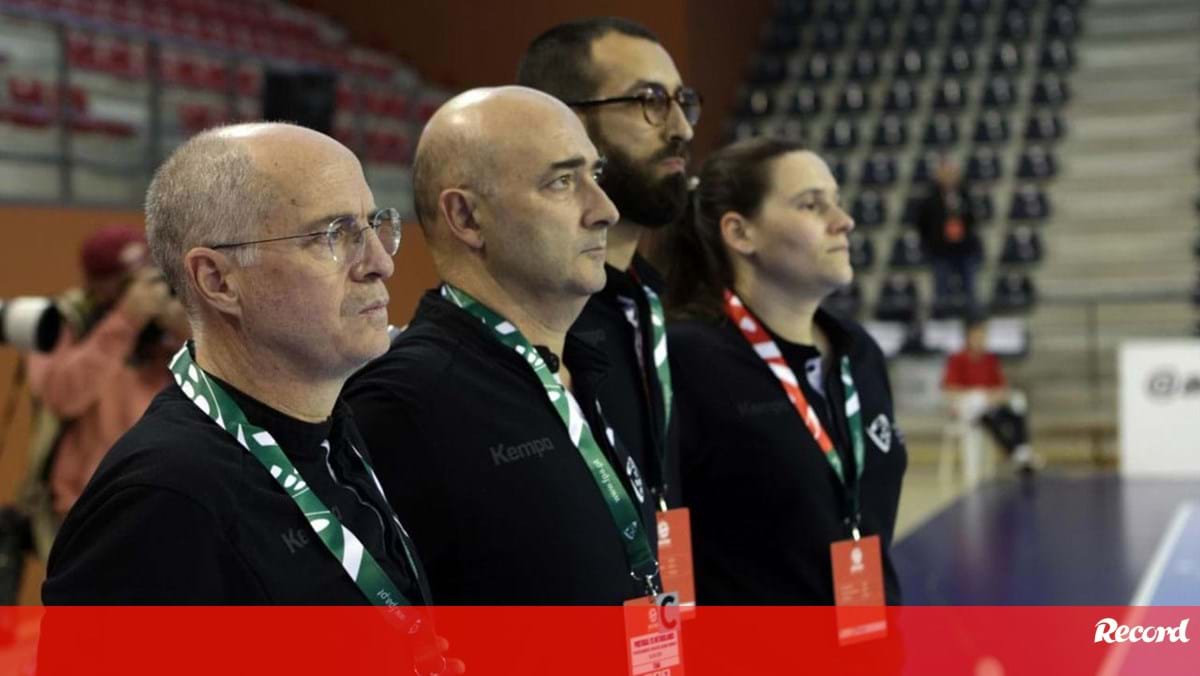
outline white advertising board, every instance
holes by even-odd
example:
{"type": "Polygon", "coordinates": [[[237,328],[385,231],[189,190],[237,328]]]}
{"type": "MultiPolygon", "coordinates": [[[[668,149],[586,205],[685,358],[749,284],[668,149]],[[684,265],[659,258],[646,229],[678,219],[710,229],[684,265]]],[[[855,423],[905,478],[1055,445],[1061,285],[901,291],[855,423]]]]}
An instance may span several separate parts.
{"type": "Polygon", "coordinates": [[[1184,478],[1200,477],[1200,340],[1139,340],[1122,343],[1119,354],[1119,430],[1121,470],[1126,475],[1184,478]]]}

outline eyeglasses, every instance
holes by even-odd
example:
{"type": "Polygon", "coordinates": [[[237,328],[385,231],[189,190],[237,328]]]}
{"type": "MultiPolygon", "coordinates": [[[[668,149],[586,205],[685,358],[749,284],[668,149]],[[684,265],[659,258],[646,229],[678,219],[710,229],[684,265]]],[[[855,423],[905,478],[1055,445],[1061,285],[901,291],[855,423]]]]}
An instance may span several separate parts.
{"type": "Polygon", "coordinates": [[[365,252],[366,233],[368,229],[374,231],[387,254],[393,257],[398,250],[401,240],[401,218],[397,209],[385,208],[373,212],[368,218],[368,224],[362,227],[357,227],[358,221],[357,217],[347,215],[336,218],[322,231],[242,242],[217,244],[208,247],[212,249],[231,248],[264,243],[314,237],[324,237],[330,257],[337,264],[355,265],[362,260],[365,252]]]}
{"type": "Polygon", "coordinates": [[[567,106],[583,108],[603,106],[611,104],[637,102],[641,104],[644,117],[652,126],[659,126],[665,123],[670,113],[670,105],[673,100],[678,105],[689,125],[696,125],[701,115],[703,101],[702,97],[696,90],[689,87],[682,87],[672,95],[660,86],[649,86],[635,95],[583,101],[567,102],[567,106]]]}

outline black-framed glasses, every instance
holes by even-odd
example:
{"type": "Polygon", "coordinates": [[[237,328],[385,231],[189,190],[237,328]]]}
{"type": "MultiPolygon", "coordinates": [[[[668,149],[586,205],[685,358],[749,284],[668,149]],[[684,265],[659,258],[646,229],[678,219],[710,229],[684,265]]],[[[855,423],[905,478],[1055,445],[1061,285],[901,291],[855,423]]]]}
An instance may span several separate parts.
{"type": "Polygon", "coordinates": [[[242,242],[224,243],[208,246],[212,249],[232,248],[257,244],[305,238],[324,237],[330,257],[337,264],[354,265],[361,261],[365,252],[366,232],[370,230],[374,231],[388,255],[394,256],[398,250],[401,240],[402,230],[400,212],[394,208],[384,208],[371,213],[368,218],[368,224],[358,228],[358,218],[350,215],[341,216],[331,221],[325,229],[321,231],[242,242]]]}
{"type": "Polygon", "coordinates": [[[702,111],[703,99],[699,92],[689,87],[682,87],[673,94],[658,86],[650,86],[634,95],[582,101],[566,102],[569,107],[586,108],[621,103],[637,102],[641,104],[644,117],[652,126],[659,126],[665,123],[670,113],[670,107],[672,100],[679,106],[689,124],[694,126],[699,120],[702,111]]]}

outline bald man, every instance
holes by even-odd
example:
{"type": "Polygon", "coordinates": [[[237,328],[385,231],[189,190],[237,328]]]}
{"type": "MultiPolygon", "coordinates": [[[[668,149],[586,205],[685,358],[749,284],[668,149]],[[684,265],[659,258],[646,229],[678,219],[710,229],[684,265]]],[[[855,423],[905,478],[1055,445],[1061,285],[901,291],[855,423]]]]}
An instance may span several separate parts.
{"type": "Polygon", "coordinates": [[[45,604],[421,604],[429,601],[424,577],[410,542],[375,479],[367,450],[338,395],[349,374],[387,349],[387,280],[400,239],[399,215],[392,209],[378,209],[355,155],[333,139],[310,130],[284,124],[247,124],[209,130],[185,143],[157,170],[146,199],[148,241],[155,261],[184,304],[195,337],[170,362],[174,380],[153,400],[144,416],[107,455],[67,518],[51,553],[43,595],[45,604]]]}
{"type": "Polygon", "coordinates": [[[414,168],[417,213],[443,284],[425,295],[410,325],[384,357],[374,361],[347,385],[347,398],[378,462],[380,477],[398,514],[410,527],[429,570],[433,600],[439,604],[615,604],[650,593],[657,585],[653,512],[637,465],[608,428],[596,400],[606,367],[602,353],[567,334],[590,295],[603,288],[607,229],[619,215],[597,182],[603,163],[577,116],[553,97],[521,87],[469,91],[448,102],[431,118],[419,142],[414,168]]]}

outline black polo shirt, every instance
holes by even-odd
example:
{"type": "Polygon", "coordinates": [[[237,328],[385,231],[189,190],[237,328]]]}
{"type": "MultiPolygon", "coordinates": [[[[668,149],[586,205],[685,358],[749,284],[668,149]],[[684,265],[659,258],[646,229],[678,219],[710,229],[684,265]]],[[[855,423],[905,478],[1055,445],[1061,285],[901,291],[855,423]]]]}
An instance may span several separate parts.
{"type": "MultiPolygon", "coordinates": [[[[144,416],[113,446],[66,518],[51,551],[42,599],[46,605],[117,604],[188,604],[255,605],[260,604],[355,605],[368,603],[362,592],[312,530],[306,517],[261,464],[172,384],[155,397],[144,416]]],[[[220,382],[242,408],[249,422],[271,433],[314,492],[359,539],[410,603],[422,604],[428,599],[422,571],[414,575],[407,561],[405,537],[353,449],[370,459],[347,408],[339,403],[331,419],[317,424],[296,420],[220,382]]]]}
{"type": "MultiPolygon", "coordinates": [[[[833,604],[830,544],[851,536],[843,519],[845,490],[774,375],[733,322],[723,319],[715,321],[689,320],[672,324],[669,333],[671,362],[675,388],[685,505],[691,509],[693,548],[698,602],[702,604],[833,604]]],[[[895,421],[890,386],[882,351],[859,324],[819,311],[815,320],[831,341],[835,357],[814,383],[807,376],[817,349],[775,339],[843,459],[848,478],[855,472],[844,406],[844,391],[838,366],[841,354],[848,356],[861,407],[864,430],[865,469],[861,481],[861,533],[880,536],[887,603],[900,603],[900,588],[889,554],[907,453],[895,421]]]]}
{"type": "MultiPolygon", "coordinates": [[[[621,537],[604,499],[537,375],[520,356],[500,342],[486,325],[433,291],[425,294],[411,322],[386,354],[352,378],[345,393],[365,438],[374,450],[375,466],[391,501],[420,548],[436,604],[617,604],[646,593],[645,587],[631,578],[621,537]]],[[[598,443],[640,510],[652,548],[656,546],[652,504],[641,480],[631,481],[624,471],[631,458],[609,433],[596,405],[596,393],[607,371],[603,353],[568,335],[562,359],[572,376],[574,393],[598,443]]]]}
{"type": "Polygon", "coordinates": [[[607,282],[605,288],[591,297],[570,332],[604,353],[610,366],[607,377],[598,389],[598,397],[606,420],[646,474],[647,480],[655,494],[664,486],[668,507],[680,505],[678,454],[666,417],[664,398],[653,356],[654,344],[649,306],[642,284],[662,295],[661,279],[645,261],[635,255],[634,274],[606,265],[607,282]]]}

